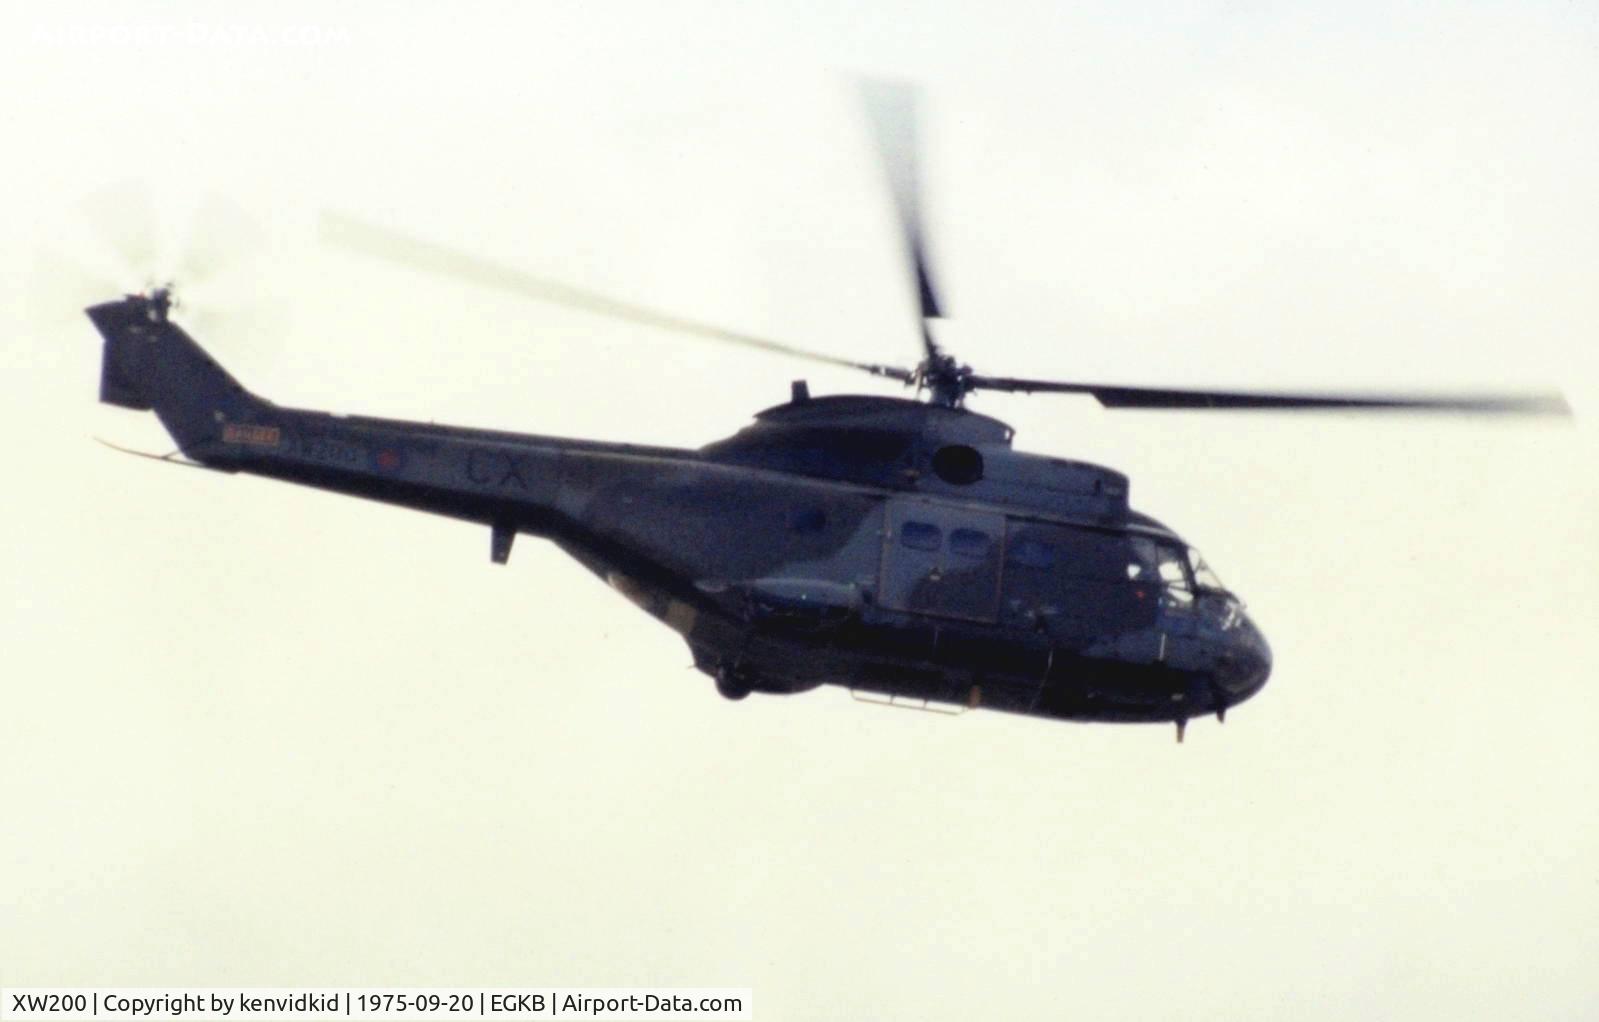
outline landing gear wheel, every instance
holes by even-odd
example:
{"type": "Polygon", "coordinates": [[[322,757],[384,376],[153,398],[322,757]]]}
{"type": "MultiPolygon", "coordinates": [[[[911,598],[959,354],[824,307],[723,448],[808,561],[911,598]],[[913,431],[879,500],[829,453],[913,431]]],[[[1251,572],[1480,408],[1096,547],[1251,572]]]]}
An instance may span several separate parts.
{"type": "Polygon", "coordinates": [[[752,690],[748,680],[738,675],[733,670],[723,668],[717,675],[715,683],[718,693],[727,699],[734,701],[742,700],[748,696],[752,690]]]}

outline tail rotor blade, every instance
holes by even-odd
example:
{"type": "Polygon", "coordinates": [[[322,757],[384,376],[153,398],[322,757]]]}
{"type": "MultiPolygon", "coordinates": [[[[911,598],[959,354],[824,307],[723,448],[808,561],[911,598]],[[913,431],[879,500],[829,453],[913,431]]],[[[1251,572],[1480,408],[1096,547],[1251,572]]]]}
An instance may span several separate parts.
{"type": "Polygon", "coordinates": [[[260,276],[238,272],[268,248],[269,234],[237,203],[216,193],[205,193],[196,201],[169,190],[154,190],[142,181],[126,181],[94,192],[77,204],[82,221],[61,225],[64,236],[82,236],[85,257],[95,255],[99,273],[47,249],[36,254],[29,304],[37,303],[41,323],[50,323],[57,315],[70,322],[83,306],[117,293],[171,287],[174,293],[173,308],[190,329],[242,338],[257,357],[270,350],[284,332],[285,307],[263,296],[260,276]]]}

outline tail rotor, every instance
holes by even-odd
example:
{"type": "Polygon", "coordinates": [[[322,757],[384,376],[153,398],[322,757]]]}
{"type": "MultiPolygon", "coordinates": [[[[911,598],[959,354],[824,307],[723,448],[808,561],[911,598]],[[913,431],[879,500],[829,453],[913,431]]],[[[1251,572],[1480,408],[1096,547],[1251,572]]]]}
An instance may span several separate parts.
{"type": "Polygon", "coordinates": [[[236,202],[214,192],[196,196],[157,194],[144,182],[131,180],[101,188],[79,201],[73,215],[51,228],[52,242],[35,250],[29,292],[30,322],[45,333],[76,326],[78,309],[116,294],[158,295],[164,311],[181,311],[184,320],[195,330],[220,330],[249,337],[252,349],[267,345],[282,332],[284,313],[280,305],[262,298],[259,277],[252,271],[269,247],[269,233],[236,202]]]}

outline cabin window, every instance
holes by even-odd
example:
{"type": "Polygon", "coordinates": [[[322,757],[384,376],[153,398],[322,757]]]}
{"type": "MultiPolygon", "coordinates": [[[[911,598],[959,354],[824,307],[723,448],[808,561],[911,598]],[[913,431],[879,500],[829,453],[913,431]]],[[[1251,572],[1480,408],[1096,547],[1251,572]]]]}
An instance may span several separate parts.
{"type": "Polygon", "coordinates": [[[915,521],[907,521],[902,525],[900,540],[903,546],[910,549],[925,551],[935,551],[940,548],[942,541],[942,533],[938,527],[930,523],[915,521]]]}
{"type": "Polygon", "coordinates": [[[976,559],[984,559],[988,557],[992,543],[991,538],[983,532],[969,528],[955,528],[950,534],[949,544],[951,553],[958,556],[976,559]]]}
{"type": "Polygon", "coordinates": [[[1023,567],[1046,570],[1052,568],[1055,562],[1055,547],[1033,538],[1025,538],[1009,545],[1008,552],[1010,562],[1023,567]]]}

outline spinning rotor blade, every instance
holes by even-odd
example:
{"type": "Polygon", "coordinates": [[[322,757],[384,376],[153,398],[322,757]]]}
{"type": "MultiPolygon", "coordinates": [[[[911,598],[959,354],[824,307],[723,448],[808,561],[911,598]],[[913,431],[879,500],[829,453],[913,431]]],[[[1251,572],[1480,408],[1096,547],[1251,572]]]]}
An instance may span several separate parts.
{"type": "Polygon", "coordinates": [[[267,244],[262,228],[236,204],[215,194],[207,194],[188,218],[188,226],[172,278],[187,289],[255,256],[267,244]]]}
{"type": "Polygon", "coordinates": [[[90,267],[49,247],[41,247],[35,251],[28,285],[24,293],[26,310],[30,323],[40,330],[80,329],[81,315],[78,311],[94,302],[119,293],[121,281],[113,273],[90,267]]]}
{"type": "Polygon", "coordinates": [[[283,316],[281,306],[255,297],[261,286],[259,274],[238,272],[259,256],[268,243],[268,234],[238,203],[210,191],[197,196],[158,190],[140,179],[129,179],[94,191],[76,203],[75,215],[57,226],[60,242],[79,251],[71,259],[47,248],[37,252],[28,299],[42,324],[78,322],[78,309],[111,295],[170,286],[176,293],[172,306],[181,309],[184,322],[200,329],[226,328],[264,339],[276,333],[283,316]],[[239,298],[251,295],[250,305],[241,308],[239,298]],[[210,325],[199,323],[209,315],[210,325]]]}
{"type": "Polygon", "coordinates": [[[943,311],[933,286],[928,265],[921,211],[915,89],[903,83],[866,78],[859,83],[861,98],[871,124],[875,143],[882,161],[904,235],[916,282],[926,354],[930,357],[939,353],[926,327],[926,319],[943,317],[943,311]]]}
{"type": "Polygon", "coordinates": [[[967,388],[1026,393],[1072,393],[1092,395],[1103,407],[1120,409],[1315,410],[1445,411],[1482,413],[1570,415],[1570,407],[1559,393],[1453,395],[1449,396],[1401,395],[1292,394],[1129,387],[971,375],[966,380],[967,388]]]}
{"type": "Polygon", "coordinates": [[[114,253],[122,270],[135,274],[149,274],[163,253],[158,233],[159,220],[147,186],[140,182],[129,180],[101,189],[80,202],[81,212],[96,234],[114,253]]]}
{"type": "Polygon", "coordinates": [[[119,278],[122,291],[177,284],[186,295],[256,258],[267,245],[266,232],[238,204],[215,193],[205,193],[192,202],[187,195],[172,193],[157,195],[142,181],[131,180],[96,191],[78,205],[96,248],[109,250],[108,268],[119,278]]]}
{"type": "Polygon", "coordinates": [[[403,265],[409,268],[455,278],[524,297],[556,303],[595,314],[619,318],[649,326],[822,363],[856,369],[905,382],[914,380],[914,372],[896,367],[863,363],[812,351],[637,306],[537,276],[339,214],[324,212],[321,217],[321,237],[360,253],[403,265]]]}

